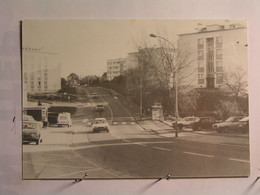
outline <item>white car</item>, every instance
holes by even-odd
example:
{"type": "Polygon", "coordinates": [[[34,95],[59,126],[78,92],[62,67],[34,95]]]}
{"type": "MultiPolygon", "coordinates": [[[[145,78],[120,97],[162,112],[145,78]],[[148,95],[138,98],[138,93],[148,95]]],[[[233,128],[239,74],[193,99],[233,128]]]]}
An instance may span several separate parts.
{"type": "Polygon", "coordinates": [[[93,125],[92,123],[92,129],[93,133],[103,131],[109,132],[109,125],[106,119],[104,118],[96,118],[94,121],[93,125]]]}
{"type": "Polygon", "coordinates": [[[59,113],[57,121],[58,127],[62,127],[64,125],[70,127],[71,127],[72,123],[71,118],[71,114],[67,112],[62,112],[64,113],[59,113]]]}

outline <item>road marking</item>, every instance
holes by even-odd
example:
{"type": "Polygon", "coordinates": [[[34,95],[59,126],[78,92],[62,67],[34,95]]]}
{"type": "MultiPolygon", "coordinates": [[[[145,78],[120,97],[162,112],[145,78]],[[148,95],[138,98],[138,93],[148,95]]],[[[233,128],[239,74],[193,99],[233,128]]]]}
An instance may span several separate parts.
{"type": "MultiPolygon", "coordinates": [[[[113,122],[113,113],[111,108],[107,102],[107,107],[109,108],[111,115],[111,125],[113,122]]],[[[93,89],[98,95],[102,100],[104,102],[106,102],[102,96],[94,89],[93,89]]]]}
{"type": "Polygon", "coordinates": [[[207,155],[198,153],[184,152],[182,153],[193,155],[200,156],[213,158],[215,156],[209,155],[207,155]]]}
{"type": "Polygon", "coordinates": [[[166,151],[172,151],[169,149],[157,147],[153,147],[153,148],[166,151]]]}
{"type": "Polygon", "coordinates": [[[122,124],[126,124],[126,122],[122,122],[122,124]]]}
{"type": "Polygon", "coordinates": [[[113,124],[118,124],[118,122],[113,122],[113,124]]]}
{"type": "Polygon", "coordinates": [[[136,145],[147,146],[147,145],[140,143],[136,143],[136,145]]]}
{"type": "Polygon", "coordinates": [[[229,160],[243,162],[249,163],[251,162],[247,160],[239,159],[229,158],[229,160]]]}

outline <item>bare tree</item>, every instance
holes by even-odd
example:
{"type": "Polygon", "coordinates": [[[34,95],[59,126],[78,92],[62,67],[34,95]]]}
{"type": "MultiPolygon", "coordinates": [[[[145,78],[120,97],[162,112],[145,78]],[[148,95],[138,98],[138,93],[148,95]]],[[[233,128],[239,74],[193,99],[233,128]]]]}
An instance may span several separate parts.
{"type": "Polygon", "coordinates": [[[227,92],[229,95],[233,96],[235,102],[237,102],[239,96],[245,96],[247,93],[247,82],[245,78],[246,73],[239,69],[238,71],[234,72],[224,73],[223,76],[224,85],[225,85],[227,92]]]}
{"type": "MultiPolygon", "coordinates": [[[[135,73],[130,76],[137,77],[135,78],[128,78],[128,82],[135,79],[134,85],[140,87],[144,90],[147,88],[159,91],[165,96],[162,98],[154,97],[154,99],[164,100],[165,103],[170,112],[172,112],[175,98],[175,91],[176,91],[174,83],[177,81],[179,94],[183,95],[188,94],[187,89],[190,83],[189,77],[194,73],[195,69],[191,65],[193,61],[190,54],[187,50],[180,50],[174,47],[174,46],[171,42],[159,39],[158,40],[159,46],[155,47],[150,47],[147,42],[142,43],[142,46],[138,48],[137,56],[138,60],[138,65],[135,69],[135,73]]],[[[196,104],[193,100],[192,104],[196,104]]],[[[184,98],[187,99],[193,99],[191,98],[184,98]]],[[[183,101],[180,102],[183,103],[183,101]]]]}

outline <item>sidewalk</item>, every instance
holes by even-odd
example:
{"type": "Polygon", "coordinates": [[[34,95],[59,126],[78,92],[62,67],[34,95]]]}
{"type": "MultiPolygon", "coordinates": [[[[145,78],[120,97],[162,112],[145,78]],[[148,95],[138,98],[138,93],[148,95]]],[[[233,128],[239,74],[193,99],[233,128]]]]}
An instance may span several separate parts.
{"type": "Polygon", "coordinates": [[[176,130],[171,127],[171,123],[166,121],[163,122],[159,121],[146,120],[144,121],[138,121],[138,124],[146,131],[152,134],[155,134],[161,137],[163,137],[174,138],[180,140],[195,142],[206,143],[225,145],[229,145],[243,147],[249,147],[249,139],[248,135],[240,135],[218,134],[214,132],[216,131],[200,131],[194,132],[191,130],[186,129],[178,132],[178,137],[176,138],[175,137],[175,131],[176,130]]]}

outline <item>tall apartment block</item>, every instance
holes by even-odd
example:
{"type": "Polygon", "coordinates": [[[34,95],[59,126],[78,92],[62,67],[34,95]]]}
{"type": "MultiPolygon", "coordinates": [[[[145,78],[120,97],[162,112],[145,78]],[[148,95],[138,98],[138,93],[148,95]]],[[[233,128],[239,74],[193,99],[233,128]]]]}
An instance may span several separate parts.
{"type": "Polygon", "coordinates": [[[190,57],[192,61],[192,67],[196,67],[194,73],[191,79],[193,86],[197,88],[220,88],[224,85],[223,76],[224,72],[234,72],[239,70],[243,70],[247,75],[247,32],[246,27],[239,24],[228,24],[228,23],[224,25],[219,25],[215,24],[206,26],[193,33],[181,34],[179,35],[178,46],[179,49],[185,49],[190,52],[190,57]]]}

